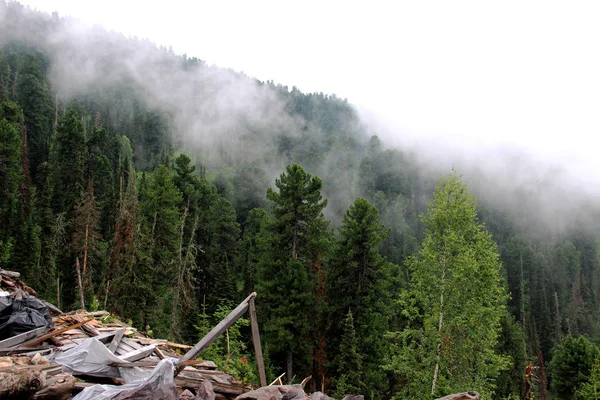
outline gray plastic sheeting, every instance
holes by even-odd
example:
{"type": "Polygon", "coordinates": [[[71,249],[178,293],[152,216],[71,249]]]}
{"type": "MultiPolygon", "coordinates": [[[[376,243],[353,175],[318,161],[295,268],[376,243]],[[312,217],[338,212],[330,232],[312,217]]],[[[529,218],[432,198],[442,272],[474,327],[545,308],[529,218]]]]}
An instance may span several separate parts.
{"type": "Polygon", "coordinates": [[[112,399],[116,400],[135,399],[177,400],[178,396],[174,382],[174,364],[177,359],[173,358],[168,358],[160,361],[147,378],[120,386],[108,385],[96,385],[86,388],[71,400],[101,400],[112,399]]]}
{"type": "Polygon", "coordinates": [[[136,367],[114,367],[109,364],[114,363],[124,363],[125,361],[114,354],[101,342],[96,338],[90,338],[73,348],[60,355],[55,356],[52,361],[62,366],[63,370],[74,375],[84,375],[122,379],[126,383],[142,380],[150,375],[150,371],[146,371],[136,367]]]}

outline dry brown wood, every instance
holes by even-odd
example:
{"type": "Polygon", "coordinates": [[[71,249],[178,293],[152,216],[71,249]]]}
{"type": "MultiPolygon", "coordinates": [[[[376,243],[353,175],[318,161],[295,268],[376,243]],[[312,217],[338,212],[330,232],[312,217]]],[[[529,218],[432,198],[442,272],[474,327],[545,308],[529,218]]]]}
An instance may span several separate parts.
{"type": "Polygon", "coordinates": [[[161,358],[161,360],[166,358],[166,357],[162,351],[157,347],[155,348],[155,352],[159,358],[160,360],[161,358]]]}
{"type": "Polygon", "coordinates": [[[61,334],[71,329],[78,328],[87,322],[88,322],[92,319],[88,319],[81,321],[72,325],[65,327],[49,333],[32,341],[23,344],[23,346],[28,347],[32,347],[37,345],[50,338],[61,334]]]}
{"type": "MultiPolygon", "coordinates": [[[[89,322],[93,321],[93,318],[87,318],[88,322],[84,323],[81,327],[83,331],[92,336],[99,336],[100,332],[89,322]]],[[[76,314],[72,316],[72,318],[79,322],[85,320],[83,319],[87,319],[81,314],[76,314]]]]}
{"type": "Polygon", "coordinates": [[[280,385],[284,384],[282,383],[282,379],[281,379],[285,374],[285,372],[278,377],[272,382],[267,386],[272,386],[274,384],[279,381],[279,385],[280,385]]]}

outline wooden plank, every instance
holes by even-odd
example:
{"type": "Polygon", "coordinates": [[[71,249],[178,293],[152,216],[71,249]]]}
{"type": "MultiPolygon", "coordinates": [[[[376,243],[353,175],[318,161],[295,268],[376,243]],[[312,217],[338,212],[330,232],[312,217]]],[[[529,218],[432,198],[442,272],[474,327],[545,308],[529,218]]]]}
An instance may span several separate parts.
{"type": "Polygon", "coordinates": [[[92,319],[87,319],[77,323],[57,330],[47,334],[32,341],[23,344],[23,346],[28,347],[33,347],[52,337],[59,335],[71,329],[77,328],[90,321],[92,319]]]}
{"type": "Polygon", "coordinates": [[[153,353],[156,346],[157,345],[151,344],[153,345],[146,346],[140,349],[124,354],[119,357],[125,361],[132,362],[137,361],[146,357],[152,353],[153,353]]]}
{"type": "Polygon", "coordinates": [[[155,353],[156,353],[159,359],[165,359],[166,357],[164,353],[158,348],[160,347],[156,347],[155,349],[155,353]]]}
{"type": "Polygon", "coordinates": [[[108,348],[111,352],[115,353],[123,336],[125,332],[125,328],[121,328],[116,331],[114,337],[108,347],[108,348]]]}
{"type": "Polygon", "coordinates": [[[95,317],[102,316],[110,314],[108,311],[103,310],[101,311],[88,312],[87,315],[89,317],[95,317]]]}
{"type": "Polygon", "coordinates": [[[250,317],[252,337],[255,352],[255,356],[259,375],[260,386],[263,387],[267,385],[266,379],[266,375],[261,344],[259,330],[258,322],[256,312],[254,297],[252,297],[248,300],[250,317]]]}
{"type": "Polygon", "coordinates": [[[44,334],[48,327],[41,327],[9,338],[4,340],[0,341],[0,349],[7,349],[9,348],[33,339],[44,334]]]}
{"type": "Polygon", "coordinates": [[[126,354],[131,352],[135,350],[135,349],[127,344],[123,341],[121,341],[115,353],[115,354],[120,355],[126,354]]]}
{"type": "MultiPolygon", "coordinates": [[[[140,361],[130,362],[116,362],[110,363],[110,366],[121,367],[127,367],[125,368],[134,367],[154,367],[161,361],[155,357],[155,360],[140,361]]],[[[183,366],[194,366],[203,362],[204,361],[198,360],[192,360],[183,362],[183,366]]],[[[223,374],[223,372],[219,371],[220,374],[223,374]]]]}
{"type": "MultiPolygon", "coordinates": [[[[95,337],[100,335],[100,333],[93,325],[88,322],[82,325],[81,328],[86,334],[90,335],[95,337]]],[[[83,321],[85,318],[80,314],[76,314],[71,317],[78,321],[83,321]]],[[[93,321],[95,319],[91,318],[87,320],[89,321],[93,321]]]]}
{"type": "MultiPolygon", "coordinates": [[[[248,300],[256,296],[256,292],[254,292],[245,299],[224,319],[207,334],[191,349],[181,358],[181,361],[185,361],[194,359],[205,349],[219,337],[222,333],[236,322],[248,309],[248,300]]],[[[183,367],[181,365],[176,368],[174,375],[177,376],[183,367]]]]}
{"type": "Polygon", "coordinates": [[[215,392],[230,395],[238,396],[251,390],[247,388],[238,384],[223,384],[216,381],[208,376],[204,376],[192,377],[184,375],[179,376],[175,377],[175,382],[176,386],[181,387],[189,387],[194,388],[199,386],[202,382],[208,378],[212,385],[215,392]]]}
{"type": "MultiPolygon", "coordinates": [[[[143,346],[136,342],[135,340],[127,338],[128,339],[123,339],[122,341],[131,347],[135,350],[137,350],[143,347],[143,346]]],[[[154,343],[149,343],[152,344],[154,343]]]]}

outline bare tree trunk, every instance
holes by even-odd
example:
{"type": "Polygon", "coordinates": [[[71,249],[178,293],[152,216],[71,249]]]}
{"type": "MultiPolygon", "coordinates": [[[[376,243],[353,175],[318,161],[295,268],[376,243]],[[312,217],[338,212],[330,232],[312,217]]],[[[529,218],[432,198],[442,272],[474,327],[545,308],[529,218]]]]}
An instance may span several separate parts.
{"type": "Polygon", "coordinates": [[[177,278],[174,289],[174,297],[172,307],[171,319],[170,334],[174,338],[177,325],[177,309],[179,304],[179,300],[181,288],[183,284],[183,272],[184,268],[183,253],[183,239],[184,233],[185,223],[188,213],[188,207],[186,206],[183,213],[180,228],[179,252],[178,257],[178,267],[177,278]]]}
{"type": "Polygon", "coordinates": [[[56,305],[58,309],[62,308],[60,306],[60,280],[58,276],[56,279],[56,305]]]}
{"type": "Polygon", "coordinates": [[[435,393],[438,377],[439,371],[439,367],[441,356],[441,349],[442,343],[441,339],[441,334],[443,326],[443,318],[444,296],[444,287],[446,271],[445,266],[445,260],[443,261],[444,267],[442,271],[441,284],[442,292],[440,295],[440,302],[439,321],[438,330],[439,340],[436,351],[436,361],[434,369],[434,373],[432,383],[431,394],[433,395],[435,393]]]}
{"type": "Polygon", "coordinates": [[[293,374],[293,356],[290,350],[287,353],[287,368],[288,384],[292,384],[293,374]]]}
{"type": "Polygon", "coordinates": [[[106,310],[107,305],[107,301],[109,290],[110,280],[107,280],[105,292],[104,306],[104,310],[106,310]]]}
{"type": "Polygon", "coordinates": [[[87,259],[88,244],[89,230],[89,224],[86,224],[85,229],[84,251],[83,267],[82,274],[83,281],[85,282],[86,273],[87,259]]]}
{"type": "Polygon", "coordinates": [[[438,333],[440,336],[439,342],[437,346],[436,353],[436,361],[434,369],[434,372],[431,392],[432,396],[435,392],[438,378],[439,366],[441,355],[441,332],[443,324],[443,310],[442,312],[444,301],[443,292],[440,296],[440,307],[439,320],[438,333]]]}
{"type": "Polygon", "coordinates": [[[78,286],[80,298],[81,308],[85,310],[84,298],[83,291],[81,274],[79,260],[80,259],[76,258],[76,269],[78,281],[78,286]]]}

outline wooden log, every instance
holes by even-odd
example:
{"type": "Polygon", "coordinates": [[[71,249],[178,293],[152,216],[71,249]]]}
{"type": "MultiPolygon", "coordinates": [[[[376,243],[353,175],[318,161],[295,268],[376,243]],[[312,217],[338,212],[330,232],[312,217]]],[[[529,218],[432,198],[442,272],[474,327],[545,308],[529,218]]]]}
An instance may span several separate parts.
{"type": "Polygon", "coordinates": [[[161,358],[161,360],[166,358],[166,357],[163,352],[158,348],[160,347],[156,347],[155,350],[155,352],[159,358],[160,360],[161,358]]]}
{"type": "Polygon", "coordinates": [[[23,344],[23,346],[28,347],[33,347],[52,337],[59,335],[71,329],[77,328],[81,326],[87,322],[91,321],[91,319],[87,319],[66,327],[57,330],[47,334],[32,341],[23,344]]]}
{"type": "Polygon", "coordinates": [[[237,396],[247,392],[250,390],[246,387],[238,384],[234,384],[220,383],[214,380],[209,377],[197,376],[188,376],[183,374],[175,377],[175,383],[177,387],[184,388],[194,388],[201,384],[204,380],[208,379],[211,383],[213,387],[214,392],[229,395],[237,396]]]}
{"type": "MultiPolygon", "coordinates": [[[[219,337],[222,333],[236,322],[249,308],[248,301],[252,298],[256,296],[256,292],[254,292],[245,299],[225,318],[207,334],[191,349],[180,359],[183,361],[194,359],[205,349],[219,337]]],[[[182,366],[178,366],[175,371],[175,377],[182,370],[182,366]]]]}
{"type": "Polygon", "coordinates": [[[267,385],[266,379],[266,375],[261,344],[259,330],[258,322],[256,312],[254,297],[248,299],[250,317],[252,336],[259,377],[260,387],[267,385]]]}
{"type": "Polygon", "coordinates": [[[275,384],[275,383],[279,381],[279,385],[282,385],[282,379],[281,379],[285,374],[285,372],[278,377],[272,382],[268,385],[271,386],[275,384]]]}
{"type": "MultiPolygon", "coordinates": [[[[88,322],[94,320],[92,319],[94,318],[88,318],[88,321],[81,326],[82,330],[91,336],[99,336],[100,332],[91,324],[88,322]]],[[[83,321],[85,318],[80,314],[76,314],[71,317],[77,321],[83,321]]]]}
{"type": "Polygon", "coordinates": [[[19,398],[26,398],[45,386],[46,380],[45,366],[14,366],[0,369],[0,398],[4,399],[19,398]]]}
{"type": "MultiPolygon", "coordinates": [[[[110,366],[127,368],[134,367],[153,367],[157,365],[160,361],[155,359],[154,361],[146,361],[124,362],[116,362],[110,363],[110,366]]],[[[188,360],[181,363],[185,366],[196,366],[200,365],[205,361],[199,360],[188,360]]],[[[223,374],[224,372],[218,371],[219,374],[223,374]]],[[[206,371],[202,371],[203,374],[206,371]]]]}
{"type": "Polygon", "coordinates": [[[8,271],[6,270],[0,269],[0,274],[1,276],[13,279],[17,279],[20,278],[20,273],[12,271],[8,271]]]}
{"type": "MultiPolygon", "coordinates": [[[[135,350],[137,350],[145,346],[141,345],[136,341],[132,339],[126,338],[128,339],[123,339],[122,341],[131,347],[135,350]]],[[[151,343],[147,345],[149,345],[153,344],[156,345],[155,343],[151,343]]]]}
{"type": "Polygon", "coordinates": [[[168,346],[176,348],[187,349],[192,349],[192,346],[180,344],[168,341],[165,344],[168,346]]]}
{"type": "Polygon", "coordinates": [[[0,341],[0,349],[7,349],[15,346],[42,335],[46,332],[47,328],[45,327],[41,327],[9,338],[4,340],[0,341]]]}
{"type": "Polygon", "coordinates": [[[107,311],[103,310],[99,311],[89,312],[87,314],[88,317],[97,317],[106,315],[111,314],[107,311]]]}
{"type": "Polygon", "coordinates": [[[152,345],[146,346],[120,356],[123,360],[130,362],[133,362],[141,359],[146,357],[152,353],[153,353],[156,346],[157,345],[152,345]]]}
{"type": "Polygon", "coordinates": [[[117,330],[113,339],[108,347],[108,348],[111,352],[115,353],[123,336],[125,332],[125,328],[122,328],[117,330]]]}
{"type": "Polygon", "coordinates": [[[60,373],[60,374],[47,378],[46,387],[34,394],[31,398],[33,400],[65,400],[72,397],[72,392],[75,386],[76,380],[71,374],[65,373],[60,373]]]}
{"type": "Polygon", "coordinates": [[[46,301],[43,301],[43,302],[49,310],[51,314],[56,315],[60,315],[64,313],[57,307],[46,301]]]}

